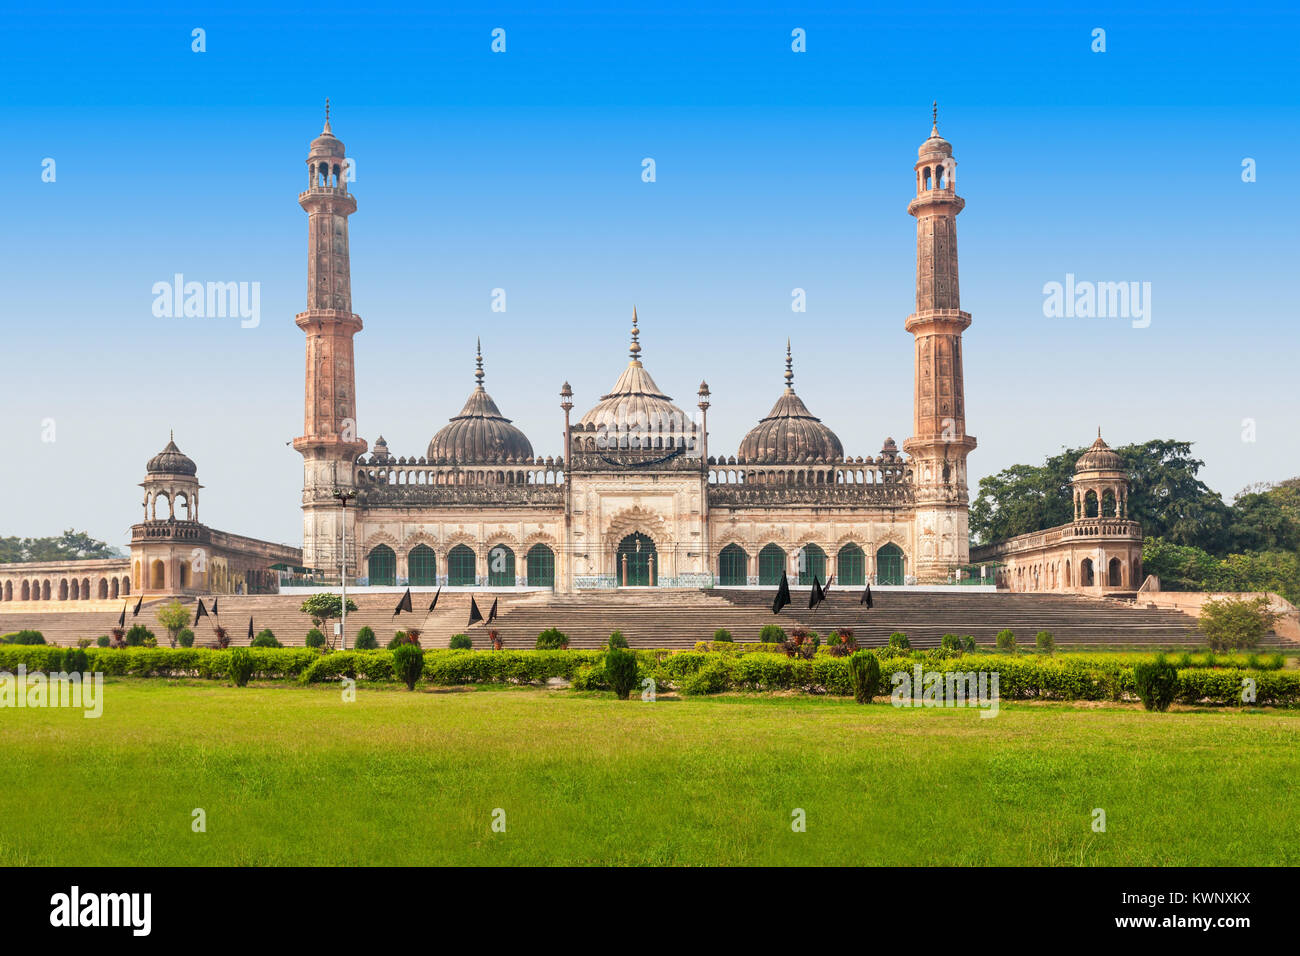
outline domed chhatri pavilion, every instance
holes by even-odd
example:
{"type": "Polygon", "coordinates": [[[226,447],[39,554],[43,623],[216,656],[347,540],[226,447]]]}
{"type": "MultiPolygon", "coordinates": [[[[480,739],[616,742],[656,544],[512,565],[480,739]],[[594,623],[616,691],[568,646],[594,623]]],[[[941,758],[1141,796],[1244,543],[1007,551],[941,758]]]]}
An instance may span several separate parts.
{"type": "Polygon", "coordinates": [[[915,194],[908,206],[917,228],[916,310],[903,324],[913,338],[915,369],[914,420],[902,450],[888,437],[876,455],[854,456],[794,390],[794,361],[787,341],[784,389],[734,452],[710,448],[706,422],[713,396],[703,382],[689,412],[660,388],[645,365],[638,316],[634,308],[628,361],[609,392],[576,418],[570,385],[559,390],[567,446],[543,457],[486,392],[481,347],[476,358],[475,385],[459,414],[435,433],[423,454],[394,456],[381,436],[372,448],[359,436],[352,342],[364,323],[352,310],[347,219],[357,207],[345,174],[349,160],[327,121],[325,131],[310,144],[307,188],[297,199],[308,215],[308,306],[295,320],[306,335],[305,427],[293,445],[304,456],[303,565],[337,580],[345,539],[349,577],[367,585],[553,587],[558,590],[643,586],[678,587],[772,585],[784,570],[801,583],[828,579],[847,585],[945,582],[969,560],[966,458],[977,442],[966,432],[961,339],[972,318],[960,308],[955,222],[965,203],[956,193],[952,148],[933,125],[913,167],[915,194]]]}

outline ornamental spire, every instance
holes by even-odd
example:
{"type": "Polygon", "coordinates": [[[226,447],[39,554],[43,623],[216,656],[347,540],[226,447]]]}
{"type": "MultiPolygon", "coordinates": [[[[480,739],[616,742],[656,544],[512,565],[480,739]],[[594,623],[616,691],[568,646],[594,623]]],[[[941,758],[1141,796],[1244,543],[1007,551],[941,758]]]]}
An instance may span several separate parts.
{"type": "Polygon", "coordinates": [[[631,343],[629,353],[632,362],[639,363],[639,355],[641,351],[641,347],[638,340],[639,338],[638,319],[636,306],[634,304],[634,313],[631,331],[631,343]]]}
{"type": "Polygon", "coordinates": [[[327,97],[325,101],[325,121],[323,129],[323,133],[331,133],[330,116],[330,107],[329,98],[327,97]]]}
{"type": "Polygon", "coordinates": [[[932,128],[931,137],[938,137],[937,126],[937,100],[932,101],[932,128]]]}
{"type": "Polygon", "coordinates": [[[784,375],[787,393],[793,394],[793,389],[792,385],[793,379],[791,346],[789,337],[787,340],[787,351],[785,363],[786,367],[784,375]]]}
{"type": "Polygon", "coordinates": [[[476,369],[475,376],[478,390],[482,391],[484,378],[483,363],[481,348],[481,337],[476,340],[476,369]]]}

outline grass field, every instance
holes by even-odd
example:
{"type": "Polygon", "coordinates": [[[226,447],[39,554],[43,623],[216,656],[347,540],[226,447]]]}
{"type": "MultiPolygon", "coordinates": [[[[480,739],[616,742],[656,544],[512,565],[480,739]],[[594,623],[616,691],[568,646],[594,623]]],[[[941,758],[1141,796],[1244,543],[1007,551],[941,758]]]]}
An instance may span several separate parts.
{"type": "Polygon", "coordinates": [[[828,698],[764,695],[620,702],[608,694],[506,687],[434,691],[361,686],[354,704],[342,704],[338,686],[267,685],[241,689],[212,683],[119,679],[106,683],[104,715],[93,721],[70,709],[0,709],[0,747],[6,770],[0,789],[0,865],[218,864],[870,864],[1227,865],[1300,863],[1296,832],[1300,817],[1300,710],[1184,709],[1156,715],[1128,705],[1003,704],[998,717],[982,720],[974,710],[906,710],[828,698]],[[206,811],[206,833],[191,831],[193,808],[206,811]],[[1092,832],[1093,808],[1105,809],[1107,832],[1092,832]],[[806,811],[807,832],[792,832],[793,809],[806,811]],[[505,810],[506,832],[491,830],[493,809],[505,810]]]}

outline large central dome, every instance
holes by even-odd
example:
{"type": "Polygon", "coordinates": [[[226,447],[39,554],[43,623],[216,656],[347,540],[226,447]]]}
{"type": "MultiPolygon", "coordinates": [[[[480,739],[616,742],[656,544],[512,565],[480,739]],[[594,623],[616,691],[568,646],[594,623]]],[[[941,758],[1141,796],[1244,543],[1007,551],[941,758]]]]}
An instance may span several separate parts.
{"type": "Polygon", "coordinates": [[[476,388],[470,395],[460,413],[434,435],[428,447],[427,458],[431,463],[486,464],[525,460],[533,457],[533,448],[524,433],[503,416],[483,385],[484,372],[480,345],[476,359],[476,388]]]}
{"type": "Polygon", "coordinates": [[[786,370],[785,374],[786,388],[769,413],[742,440],[737,456],[739,461],[767,464],[823,460],[837,460],[843,457],[843,446],[833,431],[812,414],[794,391],[791,352],[787,342],[786,370]]]}
{"type": "Polygon", "coordinates": [[[619,377],[610,393],[603,395],[599,403],[582,416],[577,424],[614,429],[626,429],[639,426],[656,428],[662,426],[665,432],[679,433],[690,430],[690,416],[680,408],[673,404],[670,397],[661,392],[641,362],[637,313],[635,309],[631,332],[630,361],[619,377]]]}

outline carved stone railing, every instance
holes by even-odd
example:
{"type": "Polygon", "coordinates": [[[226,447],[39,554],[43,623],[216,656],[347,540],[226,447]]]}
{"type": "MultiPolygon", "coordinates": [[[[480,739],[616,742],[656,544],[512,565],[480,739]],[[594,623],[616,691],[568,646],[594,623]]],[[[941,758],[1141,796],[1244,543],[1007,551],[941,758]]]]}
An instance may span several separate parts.
{"type": "Polygon", "coordinates": [[[458,465],[430,462],[423,458],[377,458],[373,456],[356,462],[354,473],[359,505],[441,505],[464,504],[515,506],[556,506],[563,502],[564,462],[562,458],[537,458],[481,465],[458,465]]]}
{"type": "Polygon", "coordinates": [[[1000,542],[971,549],[971,557],[974,562],[1031,551],[1081,539],[1085,542],[1103,539],[1110,541],[1142,541],[1141,525],[1135,521],[1112,517],[1093,517],[1080,519],[1070,523],[1042,531],[1023,534],[1000,542]]]}
{"type": "Polygon", "coordinates": [[[878,459],[866,458],[807,462],[791,465],[749,463],[733,458],[710,459],[708,466],[708,492],[710,505],[788,504],[869,502],[901,505],[911,501],[913,496],[909,472],[902,457],[890,456],[878,459]]]}

